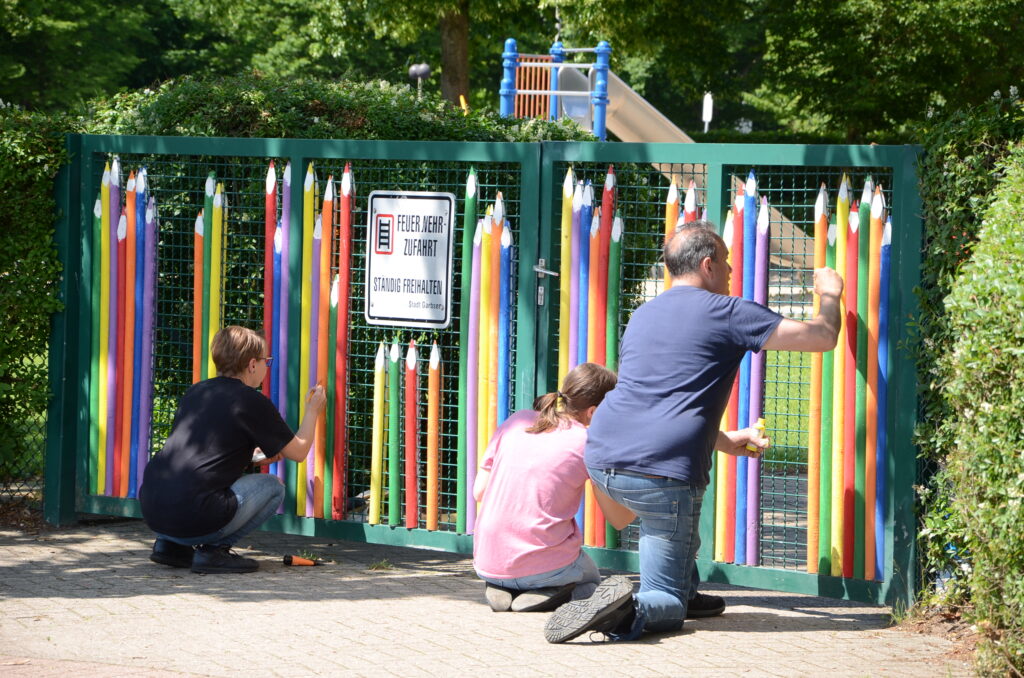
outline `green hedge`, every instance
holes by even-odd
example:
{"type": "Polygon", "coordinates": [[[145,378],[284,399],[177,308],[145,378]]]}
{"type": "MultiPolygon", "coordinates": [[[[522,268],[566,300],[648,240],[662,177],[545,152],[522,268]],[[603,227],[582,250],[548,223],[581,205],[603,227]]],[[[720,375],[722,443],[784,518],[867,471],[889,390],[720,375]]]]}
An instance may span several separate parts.
{"type": "Polygon", "coordinates": [[[487,111],[471,111],[467,116],[437,95],[425,93],[421,98],[410,87],[381,82],[328,81],[313,79],[264,78],[254,73],[222,78],[182,78],[152,90],[137,91],[94,102],[81,116],[82,127],[91,133],[106,134],[386,140],[523,141],[585,140],[594,138],[570,120],[555,122],[507,119],[487,111]]]}
{"type": "Polygon", "coordinates": [[[946,380],[946,396],[954,417],[948,422],[954,448],[949,459],[950,475],[957,489],[954,504],[966,528],[964,542],[972,562],[969,579],[975,620],[985,639],[978,651],[978,668],[985,674],[1006,675],[1024,673],[1024,453],[1024,228],[1024,146],[1016,147],[1000,170],[1005,173],[988,207],[971,261],[963,268],[946,303],[950,328],[956,338],[952,351],[940,360],[940,371],[946,380]]]}
{"type": "Polygon", "coordinates": [[[960,332],[953,328],[944,303],[962,266],[970,257],[985,212],[994,199],[994,191],[1002,175],[1001,163],[1014,141],[1024,138],[1024,108],[1014,92],[1008,97],[995,97],[981,106],[930,119],[921,132],[921,143],[926,150],[919,168],[925,227],[920,288],[918,292],[921,312],[914,327],[920,409],[916,440],[924,460],[924,476],[921,481],[919,548],[925,588],[939,579],[945,582],[946,603],[959,604],[967,599],[966,575],[970,569],[971,558],[964,545],[965,527],[962,515],[952,507],[959,490],[945,462],[954,449],[953,422],[956,412],[947,396],[949,374],[940,368],[940,359],[949,354],[960,332]]]}
{"type": "Polygon", "coordinates": [[[64,160],[63,133],[70,123],[62,118],[24,112],[8,108],[0,111],[0,308],[2,312],[3,330],[0,334],[0,484],[41,476],[43,463],[42,444],[48,399],[46,359],[51,315],[62,307],[57,298],[57,285],[61,269],[53,241],[55,215],[54,180],[64,160]]]}

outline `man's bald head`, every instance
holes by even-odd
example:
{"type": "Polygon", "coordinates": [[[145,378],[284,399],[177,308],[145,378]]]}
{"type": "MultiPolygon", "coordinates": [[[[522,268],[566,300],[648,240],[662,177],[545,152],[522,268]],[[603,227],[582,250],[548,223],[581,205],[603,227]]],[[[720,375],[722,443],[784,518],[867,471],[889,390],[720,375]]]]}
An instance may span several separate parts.
{"type": "Polygon", "coordinates": [[[669,273],[672,278],[699,272],[701,262],[708,257],[717,262],[721,246],[723,252],[727,250],[725,243],[717,234],[715,226],[710,222],[701,220],[687,223],[677,228],[675,234],[669,239],[664,248],[664,261],[669,273]]]}

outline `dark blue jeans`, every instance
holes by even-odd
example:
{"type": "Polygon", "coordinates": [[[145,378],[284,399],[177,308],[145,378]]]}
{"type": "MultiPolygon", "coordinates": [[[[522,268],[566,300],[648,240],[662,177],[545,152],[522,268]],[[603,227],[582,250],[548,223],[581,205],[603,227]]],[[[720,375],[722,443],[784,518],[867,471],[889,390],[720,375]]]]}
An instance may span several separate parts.
{"type": "Polygon", "coordinates": [[[285,489],[277,475],[265,474],[248,474],[243,476],[230,487],[237,499],[237,511],[229,523],[213,533],[196,537],[173,537],[160,534],[156,535],[165,540],[189,546],[200,545],[225,546],[230,547],[264,523],[276,511],[284,497],[285,489]]]}
{"type": "Polygon", "coordinates": [[[695,595],[698,582],[695,560],[700,543],[699,530],[700,513],[705,488],[675,479],[645,475],[621,470],[588,468],[591,480],[612,499],[634,512],[640,520],[639,558],[641,585],[636,597],[638,608],[636,635],[643,631],[672,631],[680,629],[686,616],[687,601],[695,595]]]}

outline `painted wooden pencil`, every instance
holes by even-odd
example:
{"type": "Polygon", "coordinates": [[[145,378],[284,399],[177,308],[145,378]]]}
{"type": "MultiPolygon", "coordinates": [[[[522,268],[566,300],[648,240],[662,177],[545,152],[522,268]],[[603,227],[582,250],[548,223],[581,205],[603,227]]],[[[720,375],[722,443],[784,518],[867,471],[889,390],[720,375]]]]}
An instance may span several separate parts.
{"type": "Polygon", "coordinates": [[[499,426],[510,415],[510,389],[509,381],[511,366],[510,352],[512,289],[513,239],[507,221],[500,238],[499,295],[497,331],[497,405],[496,422],[499,426]]]}
{"type": "Polygon", "coordinates": [[[436,341],[432,345],[429,361],[427,394],[426,455],[426,530],[438,530],[439,483],[440,473],[440,449],[441,369],[440,354],[436,341]]]}
{"type": "MultiPolygon", "coordinates": [[[[468,351],[462,350],[459,354],[459,374],[464,377],[458,380],[457,407],[458,430],[456,456],[456,532],[467,533],[467,505],[472,502],[471,485],[467,482],[468,462],[467,448],[471,439],[468,433],[468,418],[469,406],[468,389],[469,383],[465,377],[468,373],[469,365],[468,351]]],[[[470,339],[470,300],[472,274],[473,240],[476,228],[477,194],[477,182],[475,169],[471,167],[467,179],[463,207],[462,244],[460,264],[460,310],[459,343],[461,347],[468,347],[470,339]]]]}
{"type": "Polygon", "coordinates": [[[406,354],[405,373],[405,430],[404,458],[405,484],[405,527],[412,530],[419,525],[419,442],[418,353],[415,342],[411,340],[406,354]]]}
{"type": "Polygon", "coordinates": [[[880,282],[880,255],[884,215],[884,198],[880,187],[876,187],[871,202],[868,238],[868,285],[867,352],[865,358],[867,382],[865,405],[865,467],[864,490],[864,579],[873,580],[878,578],[876,558],[876,519],[877,463],[878,403],[879,292],[880,282]]]}
{"type": "Polygon", "coordinates": [[[339,235],[337,264],[339,284],[339,295],[336,322],[335,367],[334,450],[332,469],[332,517],[337,521],[345,518],[347,497],[348,413],[348,389],[349,321],[351,286],[351,264],[352,224],[355,194],[355,184],[350,162],[346,164],[342,177],[340,190],[339,235]]]}
{"type": "Polygon", "coordinates": [[[876,476],[875,511],[875,547],[876,577],[883,580],[885,573],[885,538],[887,483],[887,463],[888,453],[887,446],[889,354],[889,324],[891,265],[891,251],[892,229],[891,215],[888,215],[882,232],[879,259],[878,370],[878,394],[877,405],[878,413],[876,447],[876,467],[878,471],[876,476]]]}
{"type": "Polygon", "coordinates": [[[204,206],[201,212],[204,220],[203,227],[204,240],[203,263],[204,268],[202,277],[204,302],[202,321],[201,348],[202,356],[200,380],[215,376],[209,371],[210,359],[209,353],[210,345],[210,306],[213,220],[214,216],[213,209],[214,198],[216,190],[216,174],[211,171],[208,176],[204,185],[204,206]]]}
{"type": "Polygon", "coordinates": [[[116,303],[117,309],[116,334],[116,361],[113,367],[115,375],[115,395],[113,419],[114,423],[113,438],[114,459],[112,496],[120,497],[124,495],[127,452],[124,448],[125,403],[126,393],[124,378],[125,352],[126,290],[127,238],[127,216],[122,212],[119,218],[117,230],[117,250],[116,303]]]}
{"type": "MultiPolygon", "coordinates": [[[[845,555],[843,551],[843,530],[844,472],[843,455],[845,416],[844,403],[845,385],[846,325],[845,308],[841,308],[839,337],[833,355],[832,409],[833,413],[832,460],[831,536],[831,575],[841,577],[843,570],[843,562],[845,555]]],[[[837,223],[835,247],[835,263],[837,271],[845,265],[847,254],[847,238],[849,223],[850,197],[850,186],[847,176],[843,174],[837,198],[837,223]]],[[[844,296],[849,287],[844,286],[844,296]]]]}
{"type": "Polygon", "coordinates": [[[470,534],[474,532],[477,503],[472,495],[479,461],[478,457],[483,448],[479,444],[479,391],[480,387],[479,370],[480,305],[481,251],[484,226],[484,220],[480,219],[477,224],[474,233],[472,253],[470,262],[471,274],[468,342],[466,346],[467,368],[465,375],[467,394],[466,423],[466,524],[465,533],[470,534]]]}
{"type": "MultiPolygon", "coordinates": [[[[761,459],[751,457],[748,462],[746,532],[746,564],[752,566],[760,564],[760,501],[761,459]]],[[[769,212],[767,198],[762,196],[757,222],[755,244],[754,302],[767,306],[768,300],[767,296],[769,255],[769,212]]],[[[750,421],[755,422],[762,417],[764,408],[765,352],[759,351],[751,356],[750,407],[750,421]]]]}
{"type": "Polygon", "coordinates": [[[153,373],[154,337],[156,309],[156,288],[158,273],[157,259],[158,237],[158,208],[154,197],[150,194],[145,211],[144,238],[145,247],[143,263],[143,295],[141,307],[142,315],[141,329],[140,388],[139,404],[140,416],[138,433],[137,488],[141,486],[144,473],[151,450],[153,402],[153,373]]]}
{"type": "MultiPolygon", "coordinates": [[[[818,555],[820,528],[820,488],[822,480],[820,464],[821,456],[821,425],[822,413],[821,402],[822,386],[821,382],[822,353],[811,353],[810,394],[809,404],[810,408],[808,427],[808,452],[807,471],[808,475],[807,532],[807,546],[806,565],[808,573],[818,573],[818,555]]],[[[828,199],[826,186],[823,182],[815,200],[813,229],[814,247],[813,269],[824,268],[827,231],[827,218],[828,199]]],[[[817,317],[820,305],[820,296],[813,294],[813,317],[817,317]]]]}
{"type": "Polygon", "coordinates": [[[560,251],[559,262],[559,326],[558,335],[559,339],[557,383],[561,384],[569,369],[569,328],[571,324],[571,297],[572,233],[574,178],[571,166],[567,171],[562,188],[561,216],[559,234],[560,251]]]}
{"type": "MultiPolygon", "coordinates": [[[[277,220],[277,182],[274,161],[270,160],[265,182],[264,221],[264,237],[263,241],[264,255],[263,314],[263,330],[267,347],[268,355],[272,355],[275,346],[274,335],[274,295],[274,263],[275,249],[274,236],[277,220]]],[[[265,396],[270,397],[272,379],[271,374],[273,370],[269,369],[262,385],[262,390],[265,396]]]]}
{"type": "MultiPolygon", "coordinates": [[[[673,235],[679,218],[680,204],[679,190],[677,184],[675,176],[673,176],[670,183],[666,200],[665,209],[664,236],[664,242],[667,243],[673,235]]],[[[667,290],[671,287],[671,277],[666,269],[664,273],[663,288],[667,290]]]]}
{"type": "Polygon", "coordinates": [[[401,472],[400,449],[401,444],[400,375],[400,352],[396,338],[391,345],[388,367],[388,525],[393,527],[401,523],[401,472]]]}
{"type": "Polygon", "coordinates": [[[90,396],[88,481],[88,492],[93,495],[97,494],[98,466],[100,459],[99,451],[100,407],[100,354],[101,274],[102,260],[104,256],[101,245],[102,240],[103,198],[102,187],[94,203],[92,236],[88,253],[91,266],[91,307],[90,366],[89,390],[90,396]]]}
{"type": "Polygon", "coordinates": [[[368,521],[370,525],[380,524],[382,497],[382,490],[384,430],[384,419],[386,380],[385,353],[384,343],[380,342],[375,356],[374,369],[371,447],[370,486],[370,499],[368,513],[368,521]]]}
{"type": "MultiPolygon", "coordinates": [[[[743,230],[744,252],[743,298],[753,299],[754,289],[756,246],[756,227],[758,215],[757,202],[757,185],[754,171],[750,170],[744,189],[744,217],[743,230]]],[[[739,456],[736,461],[736,508],[735,563],[746,563],[747,492],[748,458],[739,456]]],[[[739,425],[743,427],[751,425],[749,406],[751,356],[748,352],[742,359],[739,374],[740,379],[738,411],[739,425]]]]}
{"type": "Polygon", "coordinates": [[[583,181],[579,180],[574,188],[573,194],[570,241],[570,270],[569,287],[570,293],[569,316],[569,324],[566,330],[568,346],[568,355],[567,372],[579,364],[579,343],[578,331],[580,294],[579,279],[580,235],[583,200],[583,181]]]}
{"type": "Polygon", "coordinates": [[[854,576],[856,555],[855,486],[856,482],[856,460],[858,453],[856,442],[856,432],[858,421],[856,406],[857,365],[856,360],[857,324],[857,261],[860,219],[858,202],[854,202],[850,210],[846,251],[846,262],[844,278],[847,305],[845,311],[847,328],[844,347],[846,355],[844,365],[845,372],[843,401],[844,419],[843,463],[844,471],[843,508],[844,535],[843,540],[843,576],[849,578],[854,576]]]}

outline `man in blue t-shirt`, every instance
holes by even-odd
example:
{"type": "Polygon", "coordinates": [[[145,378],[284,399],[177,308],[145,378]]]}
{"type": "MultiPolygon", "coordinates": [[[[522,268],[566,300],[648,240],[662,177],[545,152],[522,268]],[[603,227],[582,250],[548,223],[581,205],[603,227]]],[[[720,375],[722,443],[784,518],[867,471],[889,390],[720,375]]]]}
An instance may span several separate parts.
{"type": "MultiPolygon", "coordinates": [[[[787,319],[762,305],[729,295],[728,248],[709,222],[698,221],[681,226],[665,247],[665,261],[673,286],[634,312],[623,335],[617,387],[608,394],[592,419],[584,457],[593,483],[612,499],[640,517],[639,556],[641,587],[634,597],[630,582],[623,577],[609,577],[589,599],[564,604],[549,620],[544,632],[549,642],[563,642],[590,630],[604,631],[614,640],[633,640],[646,631],[678,631],[686,618],[720,615],[726,605],[720,597],[696,593],[697,574],[695,560],[699,542],[699,517],[714,449],[730,454],[757,457],[769,443],[754,427],[726,433],[718,430],[737,370],[747,350],[827,351],[835,347],[840,325],[840,298],[844,282],[833,269],[823,268],[814,272],[815,293],[820,296],[819,316],[807,322],[787,319]],[[746,450],[750,442],[758,451],[746,450]]],[[[608,501],[598,491],[598,501],[608,501]]]]}

